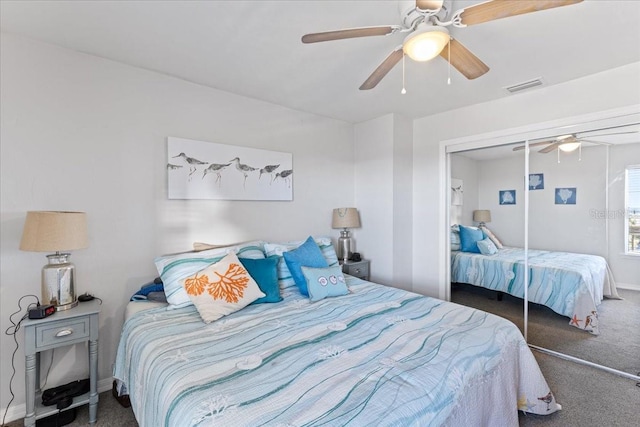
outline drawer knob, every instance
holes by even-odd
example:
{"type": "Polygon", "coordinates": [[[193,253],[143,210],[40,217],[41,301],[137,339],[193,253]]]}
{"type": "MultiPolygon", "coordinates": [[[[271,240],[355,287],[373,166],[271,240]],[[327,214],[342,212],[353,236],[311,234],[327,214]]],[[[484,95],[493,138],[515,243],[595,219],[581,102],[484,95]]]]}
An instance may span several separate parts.
{"type": "Polygon", "coordinates": [[[61,330],[54,335],[57,337],[62,337],[70,335],[73,333],[73,329],[69,328],[70,329],[65,329],[61,330]]]}
{"type": "Polygon", "coordinates": [[[358,268],[356,268],[355,271],[356,273],[360,273],[362,271],[358,268]]]}

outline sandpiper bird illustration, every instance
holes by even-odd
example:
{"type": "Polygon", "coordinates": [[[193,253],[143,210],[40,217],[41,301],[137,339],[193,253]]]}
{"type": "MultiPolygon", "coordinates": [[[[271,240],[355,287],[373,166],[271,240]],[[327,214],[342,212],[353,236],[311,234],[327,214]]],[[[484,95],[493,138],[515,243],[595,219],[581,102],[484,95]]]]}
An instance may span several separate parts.
{"type": "Polygon", "coordinates": [[[235,167],[239,172],[243,173],[244,177],[243,188],[246,184],[246,180],[249,172],[252,172],[259,169],[240,163],[239,157],[233,158],[235,159],[230,160],[230,162],[234,162],[235,160],[236,164],[235,167]]]}
{"type": "Polygon", "coordinates": [[[276,165],[268,165],[263,168],[260,169],[259,178],[260,179],[262,174],[267,173],[271,174],[271,182],[273,179],[273,174],[272,174],[278,167],[279,169],[280,164],[276,165]]]}
{"type": "Polygon", "coordinates": [[[175,158],[181,157],[190,167],[189,179],[191,179],[191,175],[196,171],[196,166],[208,164],[208,162],[204,162],[194,158],[186,156],[187,155],[183,152],[182,151],[179,155],[175,156],[172,157],[175,158]]]}
{"type": "Polygon", "coordinates": [[[277,173],[274,179],[274,181],[278,178],[282,178],[285,182],[289,184],[289,188],[290,186],[290,177],[293,172],[293,170],[284,170],[284,171],[277,173]]]}
{"type": "Polygon", "coordinates": [[[208,173],[215,173],[217,176],[215,182],[221,183],[221,176],[220,172],[225,168],[229,166],[232,163],[222,164],[217,164],[211,163],[210,166],[205,169],[203,175],[202,180],[207,174],[208,173]]]}

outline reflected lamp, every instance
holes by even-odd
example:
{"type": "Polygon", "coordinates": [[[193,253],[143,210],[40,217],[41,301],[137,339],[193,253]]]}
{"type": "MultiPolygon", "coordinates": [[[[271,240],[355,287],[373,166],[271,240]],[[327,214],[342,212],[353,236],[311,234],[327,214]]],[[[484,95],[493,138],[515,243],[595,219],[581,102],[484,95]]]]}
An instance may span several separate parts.
{"type": "Polygon", "coordinates": [[[491,214],[489,210],[474,210],[473,213],[473,221],[479,223],[479,227],[485,227],[485,223],[490,222],[491,222],[491,214]]]}

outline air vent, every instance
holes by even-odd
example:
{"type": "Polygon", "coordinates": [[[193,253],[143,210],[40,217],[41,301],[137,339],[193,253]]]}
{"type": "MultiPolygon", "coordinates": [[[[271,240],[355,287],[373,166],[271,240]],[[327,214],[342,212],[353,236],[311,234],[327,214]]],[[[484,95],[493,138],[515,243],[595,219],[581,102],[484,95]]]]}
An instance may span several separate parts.
{"type": "Polygon", "coordinates": [[[507,87],[503,88],[512,93],[513,93],[528,89],[534,87],[538,86],[543,85],[543,83],[542,78],[538,78],[523,82],[507,87]]]}

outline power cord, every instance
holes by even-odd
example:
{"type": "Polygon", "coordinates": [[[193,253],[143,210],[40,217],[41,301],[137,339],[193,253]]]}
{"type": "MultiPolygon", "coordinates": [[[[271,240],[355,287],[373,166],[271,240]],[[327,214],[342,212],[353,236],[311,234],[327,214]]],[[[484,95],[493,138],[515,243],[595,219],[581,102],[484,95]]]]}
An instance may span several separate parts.
{"type": "Polygon", "coordinates": [[[9,316],[9,320],[12,325],[5,330],[5,334],[13,336],[13,339],[15,343],[15,348],[12,354],[11,367],[12,365],[12,372],[9,383],[9,391],[11,395],[11,398],[8,403],[2,419],[2,426],[5,426],[5,421],[9,408],[15,397],[15,395],[12,389],[12,383],[16,373],[15,366],[15,356],[19,348],[19,344],[16,337],[18,331],[19,331],[22,321],[28,317],[28,311],[33,305],[40,306],[40,302],[37,296],[32,294],[28,294],[21,297],[18,301],[18,310],[9,316]],[[22,304],[23,299],[28,297],[33,297],[37,301],[34,303],[30,303],[27,307],[26,312],[17,323],[13,320],[14,316],[21,313],[23,309],[22,304]]]}

